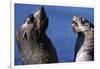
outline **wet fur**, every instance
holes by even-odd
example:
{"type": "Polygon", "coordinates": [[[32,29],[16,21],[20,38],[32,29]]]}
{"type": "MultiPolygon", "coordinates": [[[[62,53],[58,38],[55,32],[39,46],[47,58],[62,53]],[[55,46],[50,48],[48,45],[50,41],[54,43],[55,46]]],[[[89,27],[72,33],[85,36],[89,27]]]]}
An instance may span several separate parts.
{"type": "Polygon", "coordinates": [[[90,23],[87,19],[82,18],[78,16],[74,16],[73,18],[73,22],[72,25],[73,29],[77,35],[76,45],[75,46],[75,50],[74,61],[77,61],[75,62],[80,61],[93,61],[94,59],[94,25],[90,23]]]}
{"type": "Polygon", "coordinates": [[[48,37],[47,38],[46,32],[45,32],[48,26],[48,19],[46,15],[45,11],[43,7],[42,7],[38,9],[36,13],[35,11],[35,13],[31,15],[27,18],[26,19],[25,23],[20,27],[19,31],[18,31],[16,36],[17,36],[18,49],[19,49],[22,59],[24,65],[29,64],[34,64],[49,63],[57,63],[58,61],[56,50],[53,46],[52,43],[48,37]]]}

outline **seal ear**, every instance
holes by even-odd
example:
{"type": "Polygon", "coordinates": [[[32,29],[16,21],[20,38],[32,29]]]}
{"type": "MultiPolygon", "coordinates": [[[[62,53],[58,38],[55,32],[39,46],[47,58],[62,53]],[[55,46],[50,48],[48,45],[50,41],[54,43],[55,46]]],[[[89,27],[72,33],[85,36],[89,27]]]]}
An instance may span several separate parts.
{"type": "Polygon", "coordinates": [[[27,40],[27,33],[25,31],[22,36],[23,41],[24,40],[27,40]]]}

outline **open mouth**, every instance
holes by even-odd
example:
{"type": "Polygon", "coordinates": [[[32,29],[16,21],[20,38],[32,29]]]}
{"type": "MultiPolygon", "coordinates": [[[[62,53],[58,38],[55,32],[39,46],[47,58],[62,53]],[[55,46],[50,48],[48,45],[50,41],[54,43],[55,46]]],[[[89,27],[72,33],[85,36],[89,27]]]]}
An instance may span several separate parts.
{"type": "Polygon", "coordinates": [[[73,24],[78,27],[78,26],[77,22],[73,21],[72,24],[73,24]]]}

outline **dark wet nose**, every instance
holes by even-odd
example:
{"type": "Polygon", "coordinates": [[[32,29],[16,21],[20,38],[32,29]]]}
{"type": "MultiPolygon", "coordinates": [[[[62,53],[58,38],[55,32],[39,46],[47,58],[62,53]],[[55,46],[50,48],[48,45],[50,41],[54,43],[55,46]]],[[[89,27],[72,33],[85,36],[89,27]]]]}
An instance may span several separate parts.
{"type": "Polygon", "coordinates": [[[39,15],[40,13],[41,18],[43,18],[47,17],[46,14],[45,10],[43,6],[42,5],[39,9],[40,11],[39,15]]]}
{"type": "Polygon", "coordinates": [[[74,21],[72,21],[72,24],[77,23],[74,21]]]}

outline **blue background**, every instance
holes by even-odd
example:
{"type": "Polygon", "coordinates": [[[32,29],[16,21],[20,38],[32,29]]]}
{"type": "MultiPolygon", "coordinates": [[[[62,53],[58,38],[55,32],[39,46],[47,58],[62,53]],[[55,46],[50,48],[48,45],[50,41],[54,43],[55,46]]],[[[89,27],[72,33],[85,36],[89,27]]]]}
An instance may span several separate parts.
{"type": "MultiPolygon", "coordinates": [[[[59,58],[59,62],[68,62],[73,61],[74,55],[74,50],[76,38],[76,34],[73,31],[71,25],[72,21],[72,17],[75,15],[81,16],[86,18],[91,22],[93,23],[94,21],[94,9],[92,8],[88,8],[76,7],[72,7],[56,6],[47,6],[45,5],[44,7],[46,11],[47,15],[49,19],[49,24],[48,28],[46,32],[48,36],[51,40],[53,44],[56,49],[58,58],[59,58]]],[[[18,32],[19,27],[24,23],[24,21],[28,15],[29,16],[32,12],[36,12],[36,10],[41,6],[37,5],[21,4],[15,4],[15,35],[17,30],[18,32]]],[[[17,49],[16,37],[15,39],[15,60],[14,58],[15,62],[15,65],[20,65],[22,63],[18,48],[17,49]]]]}

